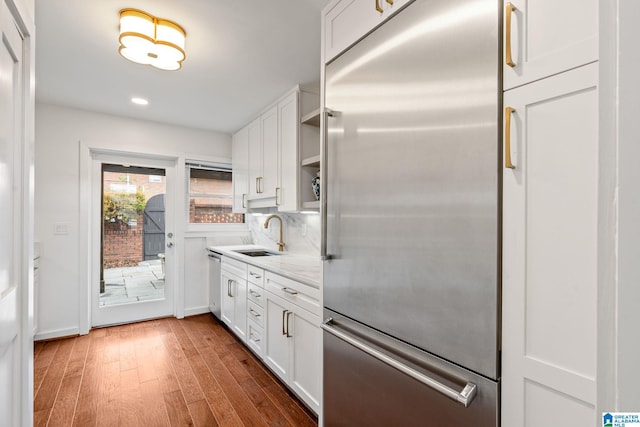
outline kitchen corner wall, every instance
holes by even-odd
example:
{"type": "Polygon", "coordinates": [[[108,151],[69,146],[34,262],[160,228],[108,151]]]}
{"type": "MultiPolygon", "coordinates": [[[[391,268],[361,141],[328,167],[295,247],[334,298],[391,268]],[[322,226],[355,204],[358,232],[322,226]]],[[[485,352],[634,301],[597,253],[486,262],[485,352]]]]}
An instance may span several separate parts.
{"type": "MultiPolygon", "coordinates": [[[[86,253],[81,253],[80,218],[81,211],[80,188],[84,178],[80,174],[80,141],[91,146],[97,146],[116,151],[129,152],[170,154],[175,157],[198,156],[205,158],[231,158],[231,136],[227,134],[126,118],[47,104],[37,103],[35,123],[35,239],[40,242],[38,306],[38,326],[37,340],[77,334],[81,325],[81,307],[89,301],[80,301],[79,295],[89,287],[85,277],[81,277],[81,263],[86,261],[86,253]]],[[[185,292],[185,304],[189,303],[193,291],[189,287],[185,292]]],[[[184,198],[184,186],[179,186],[180,197],[184,198]]],[[[183,247],[182,242],[176,242],[176,247],[183,247]]]]}
{"type": "Polygon", "coordinates": [[[269,214],[276,214],[283,219],[283,240],[285,243],[285,251],[295,254],[314,256],[319,256],[320,252],[320,216],[316,214],[279,213],[274,211],[272,212],[266,212],[258,214],[246,214],[246,222],[250,230],[254,244],[274,250],[278,249],[277,243],[279,236],[279,231],[280,223],[275,219],[271,220],[268,229],[264,229],[264,223],[269,214]]]}

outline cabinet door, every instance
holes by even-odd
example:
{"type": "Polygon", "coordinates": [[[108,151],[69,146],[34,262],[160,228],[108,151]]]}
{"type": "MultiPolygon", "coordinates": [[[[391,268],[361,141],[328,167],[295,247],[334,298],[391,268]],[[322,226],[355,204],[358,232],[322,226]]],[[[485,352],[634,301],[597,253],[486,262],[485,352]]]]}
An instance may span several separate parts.
{"type": "Polygon", "coordinates": [[[248,164],[249,174],[248,178],[249,190],[249,198],[257,198],[259,195],[259,187],[261,178],[263,173],[263,163],[261,125],[261,121],[259,117],[248,125],[248,164]]]}
{"type": "Polygon", "coordinates": [[[504,86],[505,90],[577,67],[598,60],[598,12],[599,2],[595,0],[513,0],[509,1],[505,0],[504,39],[504,86]],[[509,39],[512,58],[513,67],[506,64],[506,57],[509,51],[509,39]],[[515,8],[510,14],[508,10],[508,4],[512,4],[515,8]]]}
{"type": "Polygon", "coordinates": [[[278,103],[279,145],[278,180],[278,189],[276,193],[276,203],[279,211],[298,211],[298,175],[299,155],[298,157],[299,125],[298,91],[292,93],[282,101],[278,103]]]}
{"type": "Polygon", "coordinates": [[[292,335],[293,344],[290,385],[294,390],[317,414],[320,410],[320,401],[322,377],[321,367],[322,341],[322,332],[320,328],[320,317],[292,305],[294,313],[290,322],[290,335],[292,335]]]}
{"type": "Polygon", "coordinates": [[[264,360],[267,364],[284,382],[288,382],[289,376],[290,351],[290,339],[287,335],[287,328],[290,324],[290,316],[289,303],[283,299],[268,292],[265,292],[265,329],[266,341],[264,349],[264,360]]]}
{"type": "Polygon", "coordinates": [[[261,116],[262,154],[263,152],[263,174],[260,182],[259,197],[262,198],[275,197],[276,191],[278,184],[278,115],[278,110],[277,105],[261,116]]]}
{"type": "Polygon", "coordinates": [[[234,322],[235,303],[231,293],[232,277],[223,271],[221,274],[221,319],[229,328],[233,328],[234,322]]]}
{"type": "Polygon", "coordinates": [[[249,134],[248,127],[245,127],[232,136],[232,166],[233,172],[232,176],[233,182],[233,213],[246,213],[246,202],[249,195],[249,172],[248,167],[249,157],[249,134]]]}
{"type": "Polygon", "coordinates": [[[514,169],[504,169],[503,178],[502,386],[502,424],[506,426],[548,426],[547,414],[560,414],[559,424],[576,427],[594,425],[596,394],[596,344],[598,221],[598,64],[592,64],[508,91],[504,97],[504,106],[516,109],[510,115],[511,129],[505,136],[505,146],[510,142],[514,169]]]}
{"type": "Polygon", "coordinates": [[[234,301],[234,324],[233,329],[237,336],[243,340],[241,341],[246,341],[247,319],[247,280],[234,279],[232,285],[232,297],[234,301]]]}
{"type": "Polygon", "coordinates": [[[397,0],[393,1],[381,0],[342,0],[326,11],[324,18],[324,61],[328,62],[360,39],[411,0],[397,0]],[[382,12],[377,10],[375,6],[379,6],[382,12]]]}

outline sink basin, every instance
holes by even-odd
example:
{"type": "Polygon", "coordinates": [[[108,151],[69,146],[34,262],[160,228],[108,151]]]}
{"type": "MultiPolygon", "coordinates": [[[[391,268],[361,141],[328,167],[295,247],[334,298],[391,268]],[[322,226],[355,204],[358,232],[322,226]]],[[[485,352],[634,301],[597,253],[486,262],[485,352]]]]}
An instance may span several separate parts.
{"type": "Polygon", "coordinates": [[[280,255],[280,253],[256,249],[258,250],[235,250],[232,252],[236,252],[247,256],[254,257],[269,256],[273,256],[280,255]]]}

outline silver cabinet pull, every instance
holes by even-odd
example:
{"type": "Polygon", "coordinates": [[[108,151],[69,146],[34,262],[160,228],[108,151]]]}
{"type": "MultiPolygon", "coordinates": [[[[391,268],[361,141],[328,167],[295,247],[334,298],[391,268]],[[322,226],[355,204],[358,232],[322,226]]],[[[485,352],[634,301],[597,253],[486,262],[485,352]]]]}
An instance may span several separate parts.
{"type": "Polygon", "coordinates": [[[235,282],[231,279],[229,279],[228,282],[228,296],[232,298],[235,296],[232,293],[232,283],[235,282]]]}
{"type": "Polygon", "coordinates": [[[291,295],[297,295],[298,293],[297,291],[290,289],[286,287],[285,287],[281,289],[283,290],[282,291],[291,295]]]}
{"type": "Polygon", "coordinates": [[[286,316],[286,337],[289,338],[293,336],[293,335],[290,334],[289,327],[289,317],[292,313],[291,311],[287,311],[286,316]]]}
{"type": "Polygon", "coordinates": [[[254,272],[250,272],[249,274],[254,277],[257,278],[261,278],[262,276],[254,272]]]}
{"type": "Polygon", "coordinates": [[[260,313],[257,312],[251,308],[249,308],[249,310],[250,314],[257,318],[258,317],[260,317],[260,313]]]}
{"type": "Polygon", "coordinates": [[[253,290],[251,290],[248,292],[256,298],[260,298],[261,296],[262,295],[258,293],[253,290]]]}
{"type": "Polygon", "coordinates": [[[286,335],[285,326],[285,319],[287,311],[288,310],[283,310],[282,313],[282,335],[286,335]]]}
{"type": "Polygon", "coordinates": [[[461,393],[398,361],[373,348],[332,326],[333,319],[329,316],[321,325],[322,329],[373,357],[391,367],[396,369],[449,398],[464,405],[466,408],[470,405],[477,393],[477,386],[471,382],[467,382],[461,393]]]}
{"type": "Polygon", "coordinates": [[[255,342],[260,342],[260,339],[256,339],[253,334],[250,334],[249,339],[255,342]]]}

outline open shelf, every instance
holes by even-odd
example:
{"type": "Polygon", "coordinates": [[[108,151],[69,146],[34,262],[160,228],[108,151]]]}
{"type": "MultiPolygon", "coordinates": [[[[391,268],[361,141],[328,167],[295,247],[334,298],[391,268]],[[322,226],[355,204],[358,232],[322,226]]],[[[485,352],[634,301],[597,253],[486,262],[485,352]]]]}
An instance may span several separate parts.
{"type": "Polygon", "coordinates": [[[302,203],[302,207],[305,209],[319,209],[320,205],[320,202],[318,201],[308,201],[302,203]]]}
{"type": "Polygon", "coordinates": [[[315,155],[317,156],[313,156],[303,159],[301,162],[301,166],[306,166],[319,167],[320,165],[320,155],[315,155]]]}
{"type": "Polygon", "coordinates": [[[301,123],[313,126],[319,127],[320,125],[320,110],[319,108],[301,117],[301,123]]]}

